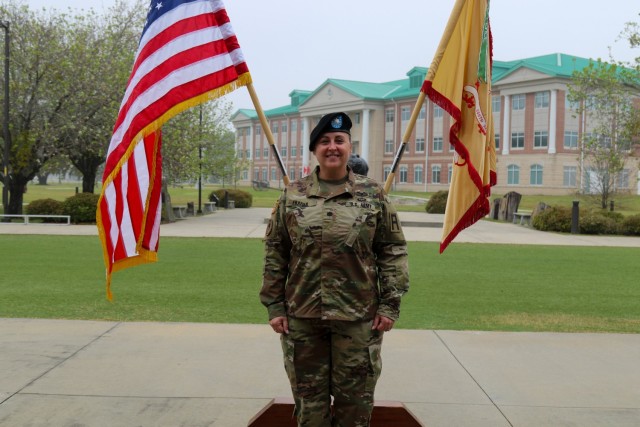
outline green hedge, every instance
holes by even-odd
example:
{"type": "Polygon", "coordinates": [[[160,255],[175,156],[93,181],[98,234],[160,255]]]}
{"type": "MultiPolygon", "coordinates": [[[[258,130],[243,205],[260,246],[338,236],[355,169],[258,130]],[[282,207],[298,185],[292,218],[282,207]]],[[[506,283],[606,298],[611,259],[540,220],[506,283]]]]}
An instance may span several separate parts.
{"type": "Polygon", "coordinates": [[[79,223],[95,223],[97,204],[99,199],[99,195],[91,193],[80,193],[66,199],[62,204],[62,210],[63,214],[71,216],[71,222],[76,224],[79,223]]]}
{"type": "Polygon", "coordinates": [[[566,232],[571,232],[571,224],[572,218],[571,209],[563,206],[550,206],[535,216],[532,221],[532,226],[536,229],[543,231],[566,232]]]}
{"type": "Polygon", "coordinates": [[[445,213],[445,211],[448,195],[448,190],[442,190],[433,194],[429,199],[426,205],[425,209],[427,213],[437,214],[441,214],[445,213]]]}
{"type": "Polygon", "coordinates": [[[247,192],[241,190],[233,189],[219,189],[212,191],[209,195],[209,201],[214,201],[214,194],[219,200],[219,207],[223,207],[225,195],[225,191],[228,192],[229,199],[233,200],[235,208],[248,208],[252,207],[253,201],[253,195],[247,192]]]}
{"type": "MultiPolygon", "coordinates": [[[[26,208],[26,214],[31,215],[62,215],[63,211],[62,206],[63,202],[49,198],[45,199],[41,199],[35,200],[28,204],[26,208]]],[[[54,218],[44,218],[43,221],[52,223],[63,222],[66,220],[54,218]]]]}

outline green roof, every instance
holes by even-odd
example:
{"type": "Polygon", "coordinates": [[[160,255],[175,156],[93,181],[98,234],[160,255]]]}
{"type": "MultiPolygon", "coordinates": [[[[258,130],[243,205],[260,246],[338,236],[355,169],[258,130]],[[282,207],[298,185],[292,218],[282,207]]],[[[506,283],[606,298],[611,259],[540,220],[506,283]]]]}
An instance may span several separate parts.
{"type": "MultiPolygon", "coordinates": [[[[328,85],[332,85],[345,91],[358,98],[365,100],[387,101],[398,99],[415,97],[419,94],[420,86],[410,86],[410,78],[420,74],[426,75],[428,68],[416,66],[407,72],[408,78],[386,82],[377,83],[329,78],[313,91],[293,90],[290,95],[302,95],[300,105],[304,105],[305,102],[328,85]]],[[[581,70],[593,60],[560,53],[546,55],[510,61],[493,61],[492,76],[492,83],[496,84],[509,75],[523,68],[528,68],[553,77],[570,78],[575,70],[581,70]]],[[[264,111],[267,117],[296,113],[300,110],[298,106],[289,105],[264,111]]],[[[242,109],[233,115],[232,119],[241,112],[251,118],[258,118],[254,110],[242,109]]]]}

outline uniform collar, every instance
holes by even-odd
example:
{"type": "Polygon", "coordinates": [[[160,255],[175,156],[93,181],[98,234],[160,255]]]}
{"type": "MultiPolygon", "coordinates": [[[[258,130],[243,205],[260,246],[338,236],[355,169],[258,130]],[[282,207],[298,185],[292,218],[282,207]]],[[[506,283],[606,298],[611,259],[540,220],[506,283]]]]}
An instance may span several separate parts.
{"type": "MultiPolygon", "coordinates": [[[[321,197],[318,195],[320,188],[318,175],[319,173],[319,166],[316,166],[312,173],[311,172],[312,185],[307,187],[306,192],[307,197],[321,197]]],[[[340,194],[348,193],[352,196],[354,193],[355,177],[350,167],[347,164],[348,176],[348,180],[344,183],[345,191],[340,194]]]]}

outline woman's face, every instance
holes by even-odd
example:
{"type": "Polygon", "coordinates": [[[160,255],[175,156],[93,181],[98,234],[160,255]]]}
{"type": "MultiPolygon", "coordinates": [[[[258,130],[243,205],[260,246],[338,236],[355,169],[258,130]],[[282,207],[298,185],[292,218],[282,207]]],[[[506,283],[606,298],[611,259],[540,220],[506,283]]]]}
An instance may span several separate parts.
{"type": "Polygon", "coordinates": [[[351,154],[351,143],[349,134],[342,132],[327,132],[320,137],[316,143],[314,153],[318,161],[320,169],[320,178],[339,179],[345,176],[346,172],[346,166],[351,154]]]}

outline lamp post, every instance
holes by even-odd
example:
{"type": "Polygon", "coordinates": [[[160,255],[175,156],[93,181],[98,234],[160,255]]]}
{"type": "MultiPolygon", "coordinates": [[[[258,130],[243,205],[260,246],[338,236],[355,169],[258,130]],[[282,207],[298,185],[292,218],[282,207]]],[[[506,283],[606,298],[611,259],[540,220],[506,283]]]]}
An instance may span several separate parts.
{"type": "Polygon", "coordinates": [[[10,150],[9,119],[9,64],[10,52],[9,43],[10,25],[8,21],[0,21],[0,26],[4,29],[5,33],[4,83],[4,116],[3,121],[4,141],[3,164],[3,193],[2,197],[4,212],[6,215],[8,212],[8,206],[9,202],[8,193],[9,175],[8,177],[10,150]]]}

